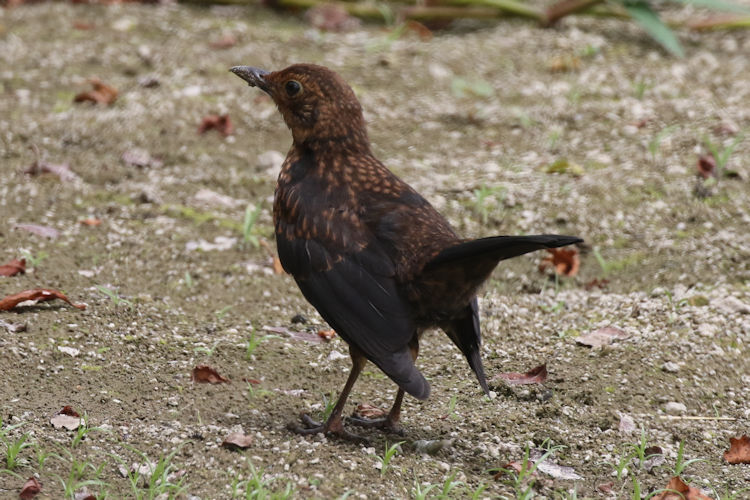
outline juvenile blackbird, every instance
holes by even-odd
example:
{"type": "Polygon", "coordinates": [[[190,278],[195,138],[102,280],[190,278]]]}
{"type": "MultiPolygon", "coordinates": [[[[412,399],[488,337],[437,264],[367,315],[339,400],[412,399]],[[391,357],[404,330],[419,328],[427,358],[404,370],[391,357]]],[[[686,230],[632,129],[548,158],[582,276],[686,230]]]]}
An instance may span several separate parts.
{"type": "Polygon", "coordinates": [[[421,333],[432,327],[440,327],[463,353],[485,393],[489,393],[479,352],[481,339],[476,292],[500,261],[539,249],[559,247],[583,241],[576,237],[554,235],[498,236],[473,240],[461,239],[432,205],[372,155],[361,107],[352,90],[338,74],[320,65],[296,64],[274,73],[247,66],[232,67],[230,71],[272,97],[293,135],[293,144],[282,166],[275,192],[273,214],[278,252],[284,270],[293,276],[304,296],[349,346],[353,367],[330,417],[322,425],[303,414],[304,427],[293,425],[289,428],[301,434],[328,433],[355,440],[362,438],[345,430],[341,415],[348,396],[368,359],[399,386],[395,401],[387,417],[376,420],[355,419],[356,424],[401,431],[398,423],[404,391],[421,400],[429,397],[430,385],[415,366],[421,333]]]}

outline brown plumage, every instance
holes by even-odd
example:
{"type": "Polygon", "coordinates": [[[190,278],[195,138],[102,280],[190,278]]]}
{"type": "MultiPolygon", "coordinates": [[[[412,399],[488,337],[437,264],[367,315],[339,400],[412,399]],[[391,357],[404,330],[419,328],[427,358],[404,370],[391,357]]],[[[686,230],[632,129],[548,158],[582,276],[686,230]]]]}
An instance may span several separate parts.
{"type": "Polygon", "coordinates": [[[400,387],[388,417],[375,421],[359,419],[354,423],[397,430],[404,391],[420,399],[428,398],[430,386],[415,366],[421,332],[439,326],[462,351],[485,393],[488,389],[479,352],[480,334],[476,292],[500,260],[544,248],[552,248],[579,242],[580,238],[554,235],[500,236],[475,240],[460,239],[446,220],[417,192],[387,169],[372,153],[360,105],[353,92],[340,76],[323,66],[299,64],[271,73],[247,66],[234,67],[230,71],[271,95],[292,133],[293,143],[279,174],[273,210],[278,253],[284,269],[294,277],[305,297],[348,344],[354,367],[328,421],[320,424],[303,415],[304,428],[293,426],[294,431],[307,434],[321,432],[359,439],[344,429],[341,415],[348,395],[367,359],[373,362],[400,387]]]}

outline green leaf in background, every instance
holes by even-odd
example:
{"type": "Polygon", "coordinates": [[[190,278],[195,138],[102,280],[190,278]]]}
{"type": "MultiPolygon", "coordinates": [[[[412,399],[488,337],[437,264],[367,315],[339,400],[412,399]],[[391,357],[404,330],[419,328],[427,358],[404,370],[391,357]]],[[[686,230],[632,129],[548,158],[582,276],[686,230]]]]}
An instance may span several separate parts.
{"type": "Polygon", "coordinates": [[[733,3],[720,0],[671,0],[674,2],[684,4],[716,11],[722,11],[743,14],[750,14],[750,7],[740,5],[733,3]]]}
{"type": "Polygon", "coordinates": [[[641,1],[637,2],[626,2],[623,4],[633,20],[639,25],[656,41],[664,48],[672,54],[679,57],[684,57],[684,52],[675,34],[659,17],[646,2],[641,1]]]}

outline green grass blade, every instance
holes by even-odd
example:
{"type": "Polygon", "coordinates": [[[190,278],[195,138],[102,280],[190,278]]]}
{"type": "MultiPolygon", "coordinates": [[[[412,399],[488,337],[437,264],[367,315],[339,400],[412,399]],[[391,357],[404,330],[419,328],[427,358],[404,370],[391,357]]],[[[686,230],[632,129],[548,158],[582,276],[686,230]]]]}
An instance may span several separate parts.
{"type": "Polygon", "coordinates": [[[674,55],[680,57],[684,57],[684,52],[674,32],[661,20],[656,12],[645,2],[640,1],[631,3],[627,1],[624,6],[634,21],[639,25],[656,41],[669,52],[674,55]]]}

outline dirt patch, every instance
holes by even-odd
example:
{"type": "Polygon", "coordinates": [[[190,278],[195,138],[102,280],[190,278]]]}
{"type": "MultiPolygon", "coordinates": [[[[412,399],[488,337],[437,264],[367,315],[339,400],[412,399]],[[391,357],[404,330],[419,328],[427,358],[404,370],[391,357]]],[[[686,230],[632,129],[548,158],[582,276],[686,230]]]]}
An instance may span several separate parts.
{"type": "MultiPolygon", "coordinates": [[[[721,458],[731,438],[748,432],[750,309],[749,140],[736,139],[750,127],[749,36],[742,32],[682,36],[691,56],[684,60],[667,59],[627,24],[571,18],[553,30],[539,30],[521,22],[464,26],[426,41],[408,37],[393,41],[377,26],[343,34],[320,33],[291,18],[256,9],[128,5],[104,7],[45,4],[0,11],[2,72],[0,264],[27,255],[28,273],[0,280],[2,296],[35,287],[56,288],[89,307],[83,312],[54,301],[1,315],[2,321],[27,324],[26,332],[0,331],[2,451],[28,435],[17,466],[0,471],[0,493],[13,497],[29,476],[39,475],[45,498],[61,498],[85,487],[103,498],[151,498],[180,491],[183,498],[230,498],[265,489],[304,498],[417,498],[429,488],[428,498],[520,497],[527,486],[541,498],[632,497],[636,482],[643,492],[664,487],[675,472],[680,441],[686,459],[701,458],[682,473],[690,484],[726,497],[749,486],[747,465],[728,466],[721,458]],[[343,341],[311,343],[266,332],[264,325],[314,332],[325,327],[288,276],[274,274],[268,252],[254,241],[271,239],[270,203],[279,161],[291,140],[272,103],[228,73],[229,66],[246,64],[275,69],[303,60],[335,67],[354,87],[364,106],[376,154],[438,207],[464,236],[549,232],[581,235],[589,245],[577,277],[555,283],[536,271],[542,254],[502,264],[480,298],[484,335],[483,356],[489,377],[504,371],[524,372],[546,361],[550,376],[542,386],[493,386],[493,398],[483,397],[464,360],[442,333],[428,333],[419,361],[434,390],[428,402],[405,401],[405,437],[369,433],[371,447],[292,435],[284,427],[304,410],[318,417],[343,384],[350,366],[343,341]],[[554,450],[554,463],[570,467],[581,479],[560,479],[543,472],[518,483],[493,472],[537,447],[554,450]],[[716,185],[696,186],[697,158],[707,140],[721,149],[737,142],[716,185]],[[93,76],[120,91],[111,107],[72,103],[93,76]],[[577,336],[610,324],[628,337],[596,350],[575,343],[577,336]],[[66,404],[86,415],[89,432],[53,429],[49,419],[66,404]],[[69,166],[75,178],[23,173],[38,157],[69,166]],[[229,113],[235,134],[197,133],[205,116],[229,113]],[[227,384],[195,384],[189,379],[193,367],[208,364],[232,381],[227,384]],[[637,459],[642,431],[646,444],[660,446],[666,461],[651,468],[637,459]],[[220,446],[232,431],[250,435],[254,443],[241,453],[220,446]],[[61,234],[52,240],[14,227],[27,222],[54,228],[61,234]],[[405,441],[383,472],[384,447],[405,441]],[[239,42],[225,49],[211,47],[228,34],[239,42]],[[243,234],[243,219],[258,208],[256,223],[243,234]],[[565,57],[580,61],[568,71],[558,71],[565,57]],[[98,227],[79,223],[91,217],[103,221],[98,227]],[[155,473],[142,465],[162,461],[155,473]],[[309,322],[291,323],[301,313],[309,322]]],[[[356,385],[351,401],[388,407],[396,388],[371,366],[356,385]]]]}

